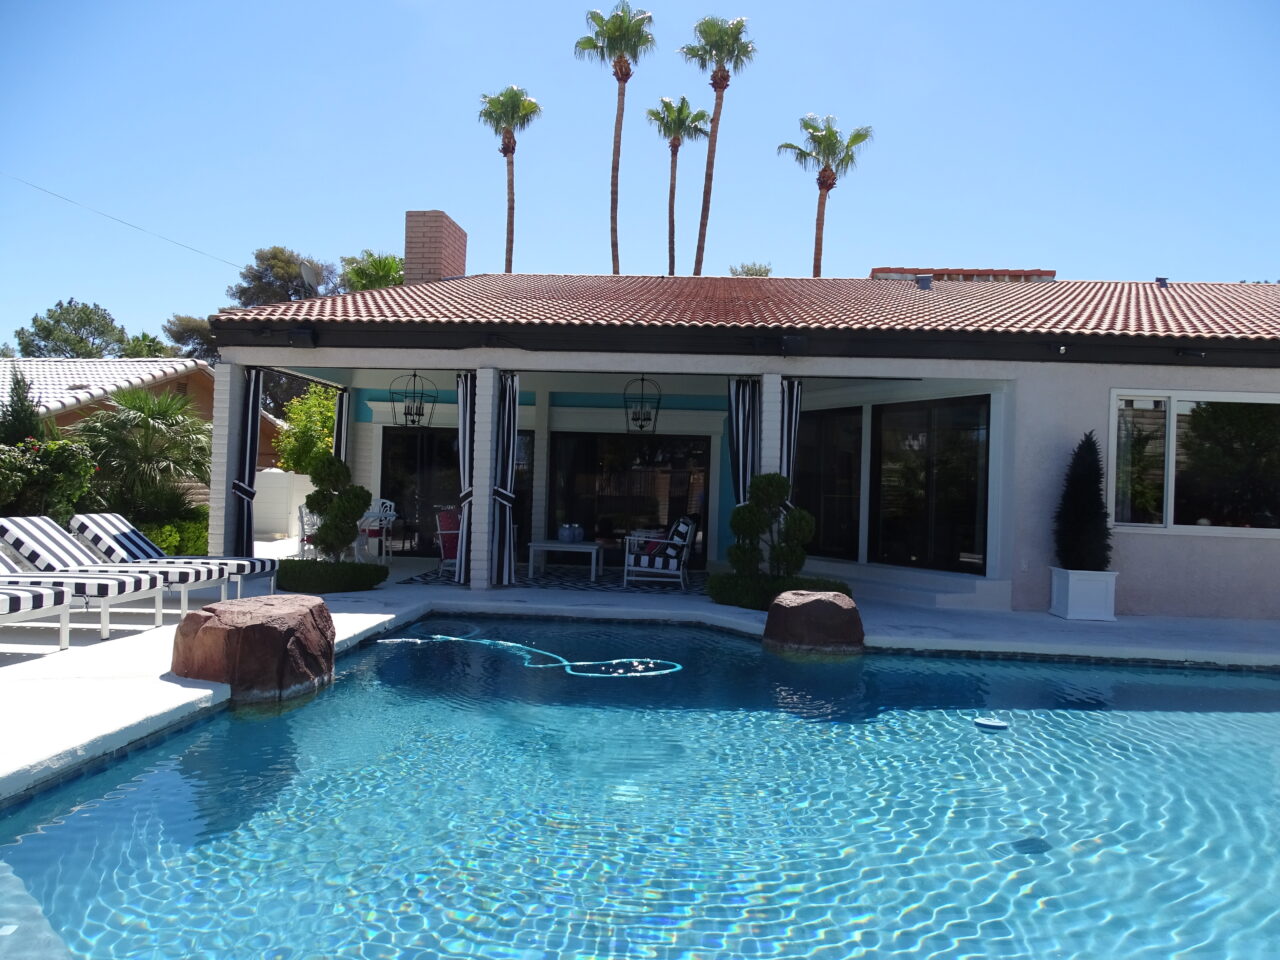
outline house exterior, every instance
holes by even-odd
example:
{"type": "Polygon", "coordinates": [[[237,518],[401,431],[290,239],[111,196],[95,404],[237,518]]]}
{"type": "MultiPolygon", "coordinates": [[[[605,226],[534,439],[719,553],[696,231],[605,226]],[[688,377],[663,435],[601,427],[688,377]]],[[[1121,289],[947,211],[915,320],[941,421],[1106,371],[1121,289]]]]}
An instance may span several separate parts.
{"type": "Polygon", "coordinates": [[[1280,562],[1280,287],[1252,284],[1061,281],[1050,271],[880,268],[870,279],[824,279],[465,274],[466,234],[440,210],[406,214],[406,286],[223,312],[211,318],[223,361],[216,369],[211,549],[233,544],[243,492],[235,494],[247,370],[271,367],[341,387],[351,414],[344,442],[355,480],[425,524],[432,510],[457,502],[470,479],[471,536],[466,564],[473,590],[501,581],[505,511],[513,512],[517,543],[556,536],[560,524],[577,524],[608,547],[631,528],[662,526],[682,513],[700,517],[699,563],[722,569],[742,472],[789,472],[796,502],[815,513],[819,527],[805,572],[846,579],[860,595],[942,606],[1044,611],[1049,603],[1053,517],[1070,453],[1083,434],[1093,430],[1104,451],[1118,614],[1280,618],[1280,598],[1271,573],[1280,562]],[[402,427],[393,380],[413,373],[433,384],[434,410],[422,426],[402,427]],[[636,384],[662,396],[650,434],[629,432],[636,384]],[[495,474],[514,458],[514,505],[494,505],[495,474]],[[459,396],[474,453],[467,478],[457,459],[459,396]]]}
{"type": "MultiPolygon", "coordinates": [[[[7,397],[8,384],[15,373],[24,377],[31,386],[31,394],[42,417],[51,418],[59,428],[65,428],[105,406],[107,398],[120,389],[144,388],[154,393],[174,392],[189,397],[193,411],[206,420],[212,420],[214,404],[214,378],[211,366],[202,360],[181,358],[23,358],[19,359],[0,359],[0,395],[7,397]]],[[[261,469],[275,465],[274,442],[281,423],[263,412],[261,425],[262,433],[258,463],[261,469]]]]}

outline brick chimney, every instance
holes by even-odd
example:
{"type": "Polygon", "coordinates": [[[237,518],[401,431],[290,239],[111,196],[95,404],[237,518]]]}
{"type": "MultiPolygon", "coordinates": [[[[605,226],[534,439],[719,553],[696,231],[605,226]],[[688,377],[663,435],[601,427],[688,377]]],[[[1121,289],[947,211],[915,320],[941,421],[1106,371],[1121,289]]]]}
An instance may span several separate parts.
{"type": "Polygon", "coordinates": [[[464,275],[466,271],[466,233],[443,210],[406,211],[405,229],[404,282],[408,284],[436,281],[444,278],[464,275]]]}

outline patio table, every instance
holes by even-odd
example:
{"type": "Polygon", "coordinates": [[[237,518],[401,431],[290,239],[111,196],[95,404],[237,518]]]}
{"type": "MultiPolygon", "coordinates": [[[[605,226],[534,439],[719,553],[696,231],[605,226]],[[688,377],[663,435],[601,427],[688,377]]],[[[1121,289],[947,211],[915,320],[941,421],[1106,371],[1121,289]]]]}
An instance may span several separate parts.
{"type": "Polygon", "coordinates": [[[601,562],[601,548],[599,544],[592,541],[534,540],[529,542],[529,577],[534,576],[535,554],[559,551],[568,552],[581,552],[590,554],[590,578],[592,582],[596,581],[601,562]]]}

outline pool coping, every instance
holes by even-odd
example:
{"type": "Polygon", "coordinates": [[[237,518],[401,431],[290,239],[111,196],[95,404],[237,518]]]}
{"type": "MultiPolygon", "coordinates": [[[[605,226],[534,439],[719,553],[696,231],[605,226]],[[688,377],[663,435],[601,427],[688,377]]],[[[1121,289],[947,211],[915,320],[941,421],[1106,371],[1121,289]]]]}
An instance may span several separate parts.
{"type": "MultiPolygon", "coordinates": [[[[51,787],[93,771],[229,706],[230,687],[177,677],[170,672],[173,624],[0,668],[0,729],[31,731],[14,752],[7,746],[0,758],[0,809],[22,802],[51,787]],[[69,717],[61,706],[69,700],[78,706],[69,717]]],[[[1245,629],[1235,650],[1206,650],[1194,628],[1171,618],[1134,625],[1072,625],[1041,614],[967,615],[864,602],[868,652],[1257,671],[1280,671],[1280,642],[1271,641],[1274,622],[1259,621],[1257,635],[1245,629]],[[1168,631],[1183,627],[1180,641],[1169,646],[1168,631]]],[[[335,626],[335,656],[341,656],[365,642],[429,614],[493,615],[567,619],[659,622],[707,626],[759,640],[764,630],[765,613],[715,605],[700,595],[626,596],[521,589],[468,591],[465,587],[433,589],[430,597],[401,585],[364,593],[327,595],[335,626]]]]}

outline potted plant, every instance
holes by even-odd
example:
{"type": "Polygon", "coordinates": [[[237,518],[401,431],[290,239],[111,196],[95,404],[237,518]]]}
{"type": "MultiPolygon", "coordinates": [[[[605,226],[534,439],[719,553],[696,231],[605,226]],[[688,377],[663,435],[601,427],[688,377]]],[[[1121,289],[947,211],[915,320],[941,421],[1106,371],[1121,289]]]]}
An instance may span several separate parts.
{"type": "Polygon", "coordinates": [[[1103,488],[1103,467],[1100,449],[1093,431],[1088,431],[1075,448],[1066,475],[1059,505],[1055,517],[1055,543],[1058,566],[1052,567],[1052,595],[1050,613],[1066,619],[1099,620],[1114,620],[1115,572],[1110,571],[1111,535],[1103,488]]]}

